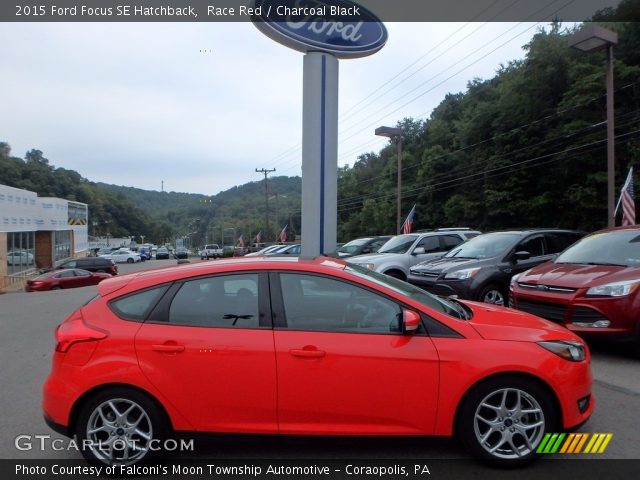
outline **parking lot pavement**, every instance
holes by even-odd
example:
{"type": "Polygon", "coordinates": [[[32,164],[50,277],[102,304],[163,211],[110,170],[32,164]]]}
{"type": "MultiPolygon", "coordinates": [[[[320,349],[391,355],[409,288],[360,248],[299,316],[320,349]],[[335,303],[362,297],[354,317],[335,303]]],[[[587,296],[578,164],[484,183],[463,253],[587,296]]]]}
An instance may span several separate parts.
{"type": "MultiPolygon", "coordinates": [[[[97,286],[74,289],[35,293],[20,292],[0,295],[0,429],[0,458],[27,459],[49,458],[58,459],[76,459],[81,457],[76,451],[44,449],[18,450],[14,442],[19,435],[49,435],[53,438],[63,438],[50,430],[43,421],[40,406],[42,385],[49,371],[54,342],[53,332],[56,326],[75,309],[96,295],[97,286]]],[[[327,440],[315,438],[298,439],[282,438],[274,439],[225,437],[225,439],[198,440],[196,451],[191,458],[272,458],[276,459],[327,458],[467,458],[455,442],[430,439],[367,439],[355,441],[348,439],[327,440]]],[[[579,430],[594,433],[613,433],[613,438],[606,450],[599,458],[640,459],[640,422],[636,413],[640,411],[640,361],[630,349],[626,350],[615,344],[610,345],[602,344],[593,349],[594,392],[597,399],[596,411],[591,420],[579,430]]],[[[176,264],[175,260],[154,261],[132,265],[122,264],[121,274],[176,264]]]]}

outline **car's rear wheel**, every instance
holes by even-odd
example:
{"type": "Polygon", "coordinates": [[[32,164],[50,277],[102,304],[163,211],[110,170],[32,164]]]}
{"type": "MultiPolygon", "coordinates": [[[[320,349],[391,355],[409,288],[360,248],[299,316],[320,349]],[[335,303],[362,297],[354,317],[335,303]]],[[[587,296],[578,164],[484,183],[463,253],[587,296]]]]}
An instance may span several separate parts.
{"type": "Polygon", "coordinates": [[[494,284],[490,284],[483,288],[479,296],[480,301],[486,303],[493,304],[501,306],[507,306],[507,296],[501,287],[494,284]]]}
{"type": "Polygon", "coordinates": [[[115,388],[92,397],[84,406],[78,418],[76,433],[83,445],[82,454],[93,465],[112,465],[116,464],[131,465],[148,459],[160,450],[161,442],[167,435],[168,430],[165,417],[153,401],[141,392],[124,388],[115,388]]]}
{"type": "Polygon", "coordinates": [[[545,389],[533,380],[513,376],[492,379],[477,386],[465,397],[458,412],[457,423],[457,432],[468,449],[475,457],[503,466],[517,466],[536,459],[536,451],[546,432],[553,431],[557,424],[557,417],[552,399],[545,389]]]}

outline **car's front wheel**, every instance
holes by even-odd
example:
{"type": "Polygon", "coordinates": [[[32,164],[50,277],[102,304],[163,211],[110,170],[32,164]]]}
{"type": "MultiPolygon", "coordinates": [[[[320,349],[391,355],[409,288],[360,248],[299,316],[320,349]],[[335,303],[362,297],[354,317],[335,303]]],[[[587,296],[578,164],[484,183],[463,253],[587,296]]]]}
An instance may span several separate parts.
{"type": "Polygon", "coordinates": [[[552,399],[545,389],[533,380],[513,376],[491,379],[481,384],[470,391],[464,399],[458,412],[457,421],[457,432],[468,449],[476,457],[504,466],[517,466],[535,459],[536,451],[546,432],[553,431],[557,424],[557,417],[552,399]]]}
{"type": "Polygon", "coordinates": [[[134,259],[130,257],[127,259],[127,263],[134,263],[134,259]]]}
{"type": "Polygon", "coordinates": [[[503,289],[497,285],[491,284],[483,288],[479,296],[480,301],[486,303],[493,304],[501,306],[507,306],[507,296],[503,289]]]}
{"type": "Polygon", "coordinates": [[[164,415],[150,398],[140,392],[123,388],[117,388],[101,393],[93,397],[84,405],[78,418],[76,433],[81,443],[83,456],[94,465],[113,465],[118,464],[131,465],[147,459],[157,452],[162,441],[167,435],[168,430],[164,415]]]}

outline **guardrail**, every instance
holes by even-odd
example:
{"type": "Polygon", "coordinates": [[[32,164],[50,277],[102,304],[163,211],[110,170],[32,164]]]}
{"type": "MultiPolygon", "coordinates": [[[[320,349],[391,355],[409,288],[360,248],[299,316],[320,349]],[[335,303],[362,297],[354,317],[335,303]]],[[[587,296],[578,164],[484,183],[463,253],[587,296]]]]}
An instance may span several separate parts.
{"type": "Polygon", "coordinates": [[[26,283],[27,279],[39,273],[39,269],[35,268],[31,268],[33,269],[24,270],[20,272],[8,275],[0,275],[0,293],[2,293],[19,290],[23,289],[26,283]]]}

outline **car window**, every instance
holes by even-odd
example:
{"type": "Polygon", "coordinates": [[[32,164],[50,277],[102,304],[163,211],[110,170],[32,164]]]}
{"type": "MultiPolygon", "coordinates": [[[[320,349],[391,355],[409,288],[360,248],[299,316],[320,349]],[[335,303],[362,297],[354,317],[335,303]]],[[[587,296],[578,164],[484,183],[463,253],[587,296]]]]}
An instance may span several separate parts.
{"type": "Polygon", "coordinates": [[[364,333],[400,333],[401,308],[398,304],[378,294],[346,282],[319,276],[282,273],[280,276],[287,328],[298,330],[364,333]]]}
{"type": "Polygon", "coordinates": [[[547,245],[547,253],[550,254],[562,252],[564,250],[572,244],[579,239],[579,235],[557,232],[545,234],[546,241],[547,245]]]}
{"type": "Polygon", "coordinates": [[[169,324],[175,324],[214,327],[245,328],[259,328],[258,287],[258,274],[241,274],[201,278],[185,282],[173,298],[169,311],[169,324]]]}
{"type": "Polygon", "coordinates": [[[65,262],[59,265],[58,268],[75,268],[77,264],[77,262],[75,261],[68,261],[70,262],[65,262]]]}
{"type": "Polygon", "coordinates": [[[125,296],[109,302],[109,306],[115,314],[124,319],[131,320],[140,321],[144,320],[168,287],[165,285],[150,289],[137,293],[125,296]]]}
{"type": "Polygon", "coordinates": [[[417,247],[423,247],[426,253],[431,253],[440,251],[440,244],[439,240],[437,236],[427,236],[422,239],[418,242],[417,247]]]}
{"type": "Polygon", "coordinates": [[[91,273],[87,271],[81,270],[74,270],[74,275],[77,277],[87,277],[91,276],[91,273]]]}
{"type": "Polygon", "coordinates": [[[569,248],[556,259],[556,263],[593,264],[611,264],[632,267],[640,267],[640,231],[636,229],[623,230],[597,233],[588,236],[573,245],[569,248]]]}
{"type": "Polygon", "coordinates": [[[522,241],[518,245],[515,251],[525,251],[530,253],[531,257],[541,256],[545,254],[544,248],[543,235],[538,235],[522,241]]]}
{"type": "Polygon", "coordinates": [[[442,244],[443,251],[448,251],[462,243],[463,239],[456,235],[443,235],[439,237],[442,244]]]}
{"type": "Polygon", "coordinates": [[[69,270],[61,272],[55,276],[57,277],[55,278],[70,278],[75,276],[73,270],[69,270]]]}

